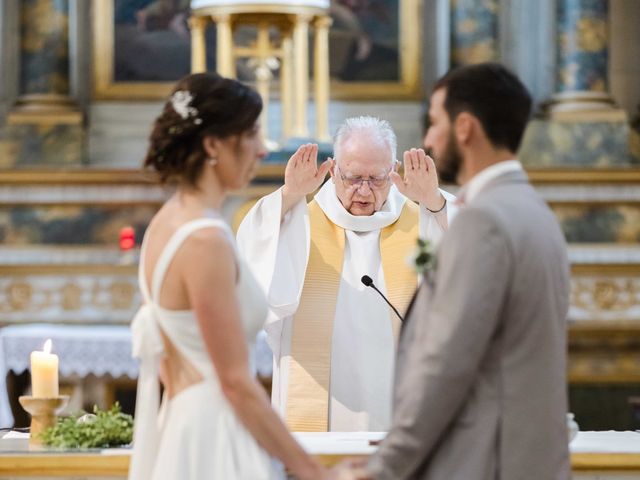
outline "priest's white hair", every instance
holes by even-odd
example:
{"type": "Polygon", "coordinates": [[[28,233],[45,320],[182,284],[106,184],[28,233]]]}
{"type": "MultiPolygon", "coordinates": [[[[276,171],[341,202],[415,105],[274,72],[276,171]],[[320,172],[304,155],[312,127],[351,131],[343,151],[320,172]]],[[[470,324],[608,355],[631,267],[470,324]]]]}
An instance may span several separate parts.
{"type": "Polygon", "coordinates": [[[393,164],[396,160],[397,138],[389,122],[373,116],[359,116],[346,119],[338,128],[334,136],[333,148],[334,150],[334,159],[339,162],[340,156],[340,151],[344,142],[355,134],[364,134],[375,140],[382,141],[387,144],[390,154],[390,163],[393,164]]]}

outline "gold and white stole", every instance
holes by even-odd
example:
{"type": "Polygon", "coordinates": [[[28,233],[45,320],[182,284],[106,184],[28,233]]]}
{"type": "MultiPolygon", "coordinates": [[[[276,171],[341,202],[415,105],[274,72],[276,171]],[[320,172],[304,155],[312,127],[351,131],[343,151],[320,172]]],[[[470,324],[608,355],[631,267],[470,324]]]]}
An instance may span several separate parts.
{"type": "MultiPolygon", "coordinates": [[[[293,320],[286,417],[286,422],[291,431],[324,432],[329,429],[329,416],[332,338],[337,299],[342,269],[345,240],[345,231],[329,219],[314,199],[309,205],[310,237],[309,259],[299,306],[293,320]]],[[[414,250],[419,232],[419,210],[417,205],[407,199],[398,220],[382,229],[380,235],[381,258],[388,299],[401,313],[407,308],[417,285],[417,276],[405,259],[414,250]]],[[[389,308],[390,319],[396,341],[398,335],[400,323],[394,312],[389,308]]]]}

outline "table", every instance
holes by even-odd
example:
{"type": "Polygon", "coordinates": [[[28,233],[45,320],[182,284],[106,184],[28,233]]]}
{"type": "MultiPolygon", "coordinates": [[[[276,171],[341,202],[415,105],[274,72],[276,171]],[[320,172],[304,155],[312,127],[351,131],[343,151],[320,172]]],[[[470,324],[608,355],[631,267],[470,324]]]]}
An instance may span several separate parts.
{"type": "MultiPolygon", "coordinates": [[[[10,440],[0,439],[0,478],[40,476],[57,477],[99,477],[122,478],[126,477],[131,453],[130,449],[97,450],[83,453],[75,451],[62,453],[58,452],[27,452],[27,438],[10,440]]],[[[640,478],[640,434],[633,432],[580,432],[571,445],[573,477],[576,480],[599,480],[640,478]]],[[[317,457],[324,465],[331,466],[346,456],[367,456],[374,452],[376,447],[370,444],[370,440],[376,440],[383,437],[385,433],[372,432],[368,433],[299,433],[295,434],[306,450],[317,457]]]]}

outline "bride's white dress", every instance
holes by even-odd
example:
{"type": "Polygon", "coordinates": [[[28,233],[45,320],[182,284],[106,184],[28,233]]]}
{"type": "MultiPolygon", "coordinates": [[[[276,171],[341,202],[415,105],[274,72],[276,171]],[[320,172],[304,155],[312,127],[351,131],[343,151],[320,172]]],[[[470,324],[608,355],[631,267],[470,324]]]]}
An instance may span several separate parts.
{"type": "MultiPolygon", "coordinates": [[[[224,230],[235,250],[234,238],[228,226],[223,220],[215,218],[201,218],[182,225],[174,234],[161,253],[153,272],[151,290],[147,286],[144,272],[145,240],[142,245],[139,272],[139,282],[145,303],[140,309],[132,323],[133,355],[140,359],[135,418],[133,454],[128,479],[141,480],[230,480],[237,479],[255,480],[280,478],[280,472],[267,454],[256,442],[240,421],[223,394],[213,365],[208,355],[193,311],[179,311],[163,309],[157,302],[166,271],[176,252],[188,236],[198,229],[215,227],[224,230]],[[204,380],[185,389],[169,400],[165,398],[159,410],[159,365],[164,348],[161,331],[186,359],[197,368],[204,380]]],[[[253,360],[254,340],[266,318],[267,304],[263,293],[246,266],[236,255],[239,268],[239,279],[236,288],[240,301],[242,323],[251,356],[251,369],[256,372],[253,360]]]]}

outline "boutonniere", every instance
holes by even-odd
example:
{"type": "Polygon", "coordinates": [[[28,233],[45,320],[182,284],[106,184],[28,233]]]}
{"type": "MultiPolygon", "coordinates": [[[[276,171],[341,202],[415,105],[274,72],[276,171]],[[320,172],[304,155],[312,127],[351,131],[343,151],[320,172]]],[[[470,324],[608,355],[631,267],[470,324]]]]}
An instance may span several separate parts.
{"type": "Polygon", "coordinates": [[[436,266],[436,258],[435,249],[432,243],[427,240],[418,237],[416,248],[411,258],[411,265],[418,274],[424,277],[430,277],[433,272],[435,272],[436,266]]]}

